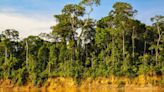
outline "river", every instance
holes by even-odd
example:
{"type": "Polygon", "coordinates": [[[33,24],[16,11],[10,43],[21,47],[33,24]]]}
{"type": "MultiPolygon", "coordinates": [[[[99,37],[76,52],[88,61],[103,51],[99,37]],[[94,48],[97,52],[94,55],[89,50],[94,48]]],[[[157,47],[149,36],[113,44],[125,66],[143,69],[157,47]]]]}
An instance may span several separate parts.
{"type": "Polygon", "coordinates": [[[76,88],[72,89],[70,88],[66,89],[62,88],[64,89],[59,88],[61,89],[48,90],[50,91],[46,90],[41,90],[37,89],[29,90],[17,90],[19,89],[15,90],[8,88],[0,88],[0,92],[164,92],[164,89],[154,88],[134,88],[136,89],[132,88],[127,89],[123,88],[122,89],[120,88],[117,89],[116,87],[115,89],[109,88],[99,89],[101,88],[95,89],[74,89],[76,88]]]}

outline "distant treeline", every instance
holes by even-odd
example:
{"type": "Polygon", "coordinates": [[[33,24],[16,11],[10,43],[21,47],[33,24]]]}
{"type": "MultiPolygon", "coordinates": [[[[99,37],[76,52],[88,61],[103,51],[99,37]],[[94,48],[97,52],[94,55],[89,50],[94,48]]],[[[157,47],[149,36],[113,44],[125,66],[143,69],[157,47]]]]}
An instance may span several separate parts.
{"type": "Polygon", "coordinates": [[[124,2],[118,2],[113,5],[113,10],[110,11],[108,15],[96,21],[91,18],[90,15],[94,9],[92,7],[100,4],[99,0],[84,0],[78,4],[71,4],[65,5],[60,14],[54,16],[59,23],[51,27],[52,31],[50,34],[43,33],[38,36],[30,36],[22,40],[19,39],[19,32],[13,29],[8,29],[3,31],[0,35],[0,79],[11,79],[15,84],[22,85],[28,81],[32,81],[36,85],[40,85],[50,77],[71,77],[75,79],[79,83],[82,78],[86,78],[90,77],[94,78],[99,77],[120,76],[131,77],[136,77],[140,75],[151,75],[149,74],[158,75],[162,75],[164,71],[164,16],[158,15],[152,18],[152,25],[150,26],[140,22],[139,20],[134,19],[134,15],[138,12],[129,4],[124,2]]]}

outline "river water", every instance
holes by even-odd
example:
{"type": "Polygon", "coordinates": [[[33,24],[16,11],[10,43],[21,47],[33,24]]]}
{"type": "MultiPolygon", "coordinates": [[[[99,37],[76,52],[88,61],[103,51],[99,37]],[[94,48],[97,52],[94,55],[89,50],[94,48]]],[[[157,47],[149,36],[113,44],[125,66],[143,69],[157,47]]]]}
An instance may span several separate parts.
{"type": "Polygon", "coordinates": [[[113,89],[109,88],[101,89],[66,89],[62,88],[64,89],[59,88],[61,89],[48,90],[50,91],[46,90],[39,90],[35,89],[31,90],[15,90],[8,88],[0,88],[0,92],[164,92],[164,89],[154,88],[155,89],[151,88],[138,88],[132,89],[134,88],[127,89],[121,88],[123,89],[116,89],[118,88],[113,89]]]}

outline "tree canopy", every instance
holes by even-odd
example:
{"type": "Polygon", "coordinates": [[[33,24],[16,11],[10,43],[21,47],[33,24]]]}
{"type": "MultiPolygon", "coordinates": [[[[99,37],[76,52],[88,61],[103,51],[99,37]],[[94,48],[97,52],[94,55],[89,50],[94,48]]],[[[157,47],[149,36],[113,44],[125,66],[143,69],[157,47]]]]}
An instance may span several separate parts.
{"type": "Polygon", "coordinates": [[[50,77],[56,77],[60,76],[65,77],[73,77],[78,83],[80,79],[90,77],[96,78],[97,77],[122,76],[128,77],[132,78],[141,75],[148,75],[152,74],[159,75],[164,73],[164,16],[158,15],[152,18],[152,25],[147,25],[138,20],[134,17],[137,12],[130,4],[123,2],[117,2],[113,5],[113,9],[109,13],[109,14],[98,20],[94,20],[90,15],[94,9],[93,9],[92,5],[100,5],[100,0],[81,0],[79,4],[68,4],[63,7],[60,14],[54,15],[54,18],[59,22],[51,27],[52,31],[50,34],[42,33],[38,36],[29,36],[21,40],[19,37],[19,31],[12,29],[7,29],[3,31],[0,35],[0,77],[3,79],[9,79],[14,80],[16,84],[21,85],[27,82],[27,80],[31,80],[34,85],[40,85],[50,77]],[[91,8],[85,8],[89,6],[91,8]],[[89,12],[86,10],[89,9],[89,12]]]}

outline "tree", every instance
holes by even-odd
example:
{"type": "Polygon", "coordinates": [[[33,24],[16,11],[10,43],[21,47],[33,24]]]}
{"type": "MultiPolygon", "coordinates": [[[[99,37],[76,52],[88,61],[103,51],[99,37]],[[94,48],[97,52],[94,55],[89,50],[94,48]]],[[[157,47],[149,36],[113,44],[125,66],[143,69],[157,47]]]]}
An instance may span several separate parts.
{"type": "Polygon", "coordinates": [[[49,59],[49,50],[46,45],[44,45],[39,48],[37,58],[38,58],[38,62],[37,65],[38,63],[38,68],[40,71],[41,72],[45,70],[47,66],[49,59]]]}
{"type": "Polygon", "coordinates": [[[18,46],[19,32],[13,29],[7,29],[4,31],[2,31],[1,38],[1,43],[2,45],[0,46],[4,47],[4,52],[5,52],[3,60],[0,61],[4,61],[4,64],[3,62],[1,68],[4,72],[3,73],[3,77],[6,78],[12,78],[12,70],[14,73],[14,70],[16,70],[22,66],[19,66],[18,60],[17,57],[19,56],[15,53],[19,53],[18,52],[20,48],[18,46]],[[18,65],[16,65],[17,63],[18,65]]]}
{"type": "Polygon", "coordinates": [[[5,46],[5,61],[7,61],[8,54],[8,50],[10,42],[11,41],[18,41],[19,37],[19,32],[13,29],[6,29],[6,30],[2,32],[2,37],[1,35],[2,39],[2,40],[5,46]]]}
{"type": "Polygon", "coordinates": [[[71,48],[72,46],[72,59],[71,57],[72,60],[70,61],[74,61],[76,57],[75,56],[76,43],[75,36],[76,32],[79,27],[79,22],[80,22],[78,18],[79,17],[84,15],[85,11],[85,10],[82,6],[78,5],[68,4],[70,5],[66,5],[62,11],[64,14],[68,14],[70,17],[71,29],[72,31],[70,36],[71,36],[70,40],[71,40],[70,44],[72,44],[71,48]]]}
{"type": "Polygon", "coordinates": [[[52,69],[56,69],[57,71],[58,65],[59,61],[58,63],[59,59],[59,49],[55,46],[57,45],[53,45],[50,47],[49,56],[49,64],[48,62],[49,75],[52,71],[56,71],[52,69]]]}
{"type": "Polygon", "coordinates": [[[89,5],[93,4],[100,5],[100,0],[81,0],[81,4],[82,3],[89,5]]]}
{"type": "Polygon", "coordinates": [[[151,21],[154,22],[154,26],[156,27],[155,30],[157,30],[158,35],[158,39],[156,45],[155,52],[156,52],[155,56],[156,64],[158,63],[159,49],[161,49],[159,47],[162,36],[164,33],[163,29],[162,29],[164,26],[164,16],[158,15],[154,16],[156,17],[151,18],[151,21]]]}
{"type": "Polygon", "coordinates": [[[64,44],[62,45],[66,45],[67,41],[70,36],[71,31],[72,29],[71,28],[71,24],[69,18],[70,20],[70,16],[69,16],[66,14],[62,14],[60,15],[56,15],[54,16],[58,22],[58,24],[54,26],[51,27],[52,31],[52,34],[58,36],[59,36],[59,41],[61,38],[61,42],[64,44]]]}
{"type": "Polygon", "coordinates": [[[30,62],[29,57],[33,58],[35,61],[36,59],[35,55],[36,56],[37,56],[39,48],[40,48],[43,43],[43,39],[42,41],[38,36],[29,36],[29,37],[24,39],[22,43],[25,49],[25,53],[26,59],[25,58],[26,65],[26,69],[30,72],[28,68],[29,68],[29,64],[33,64],[31,63],[30,62]]]}
{"type": "Polygon", "coordinates": [[[134,13],[136,13],[136,10],[133,10],[133,8],[130,4],[122,2],[118,2],[113,5],[114,11],[113,9],[110,13],[110,15],[114,16],[114,20],[119,28],[119,30],[122,30],[122,49],[123,53],[122,51],[123,60],[124,62],[125,56],[125,50],[126,52],[125,45],[125,39],[126,29],[127,21],[134,16],[134,13]]]}

